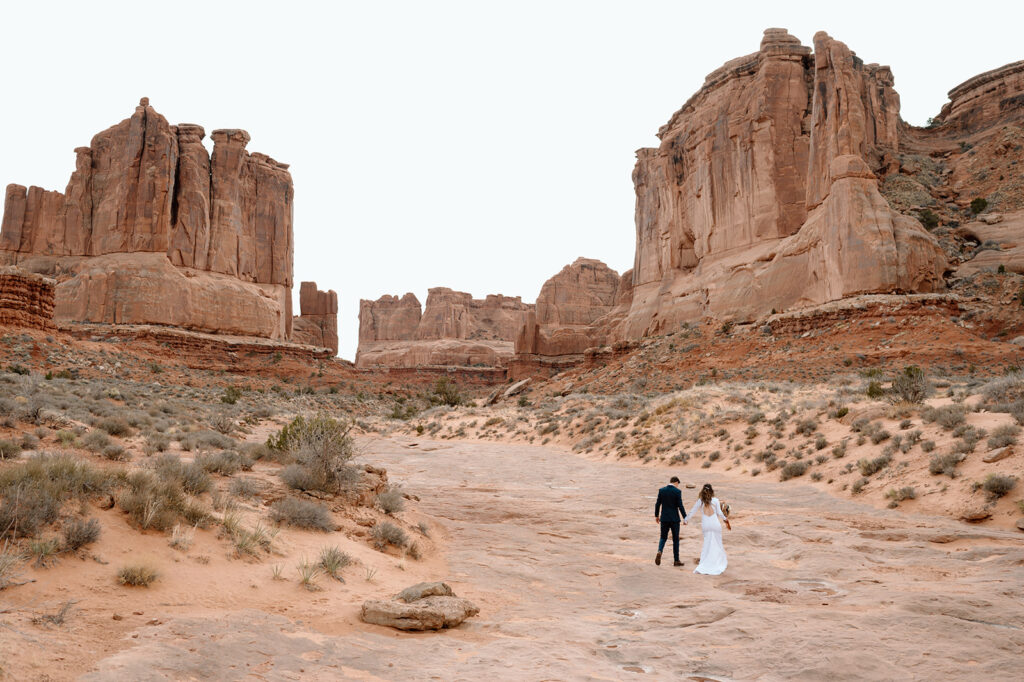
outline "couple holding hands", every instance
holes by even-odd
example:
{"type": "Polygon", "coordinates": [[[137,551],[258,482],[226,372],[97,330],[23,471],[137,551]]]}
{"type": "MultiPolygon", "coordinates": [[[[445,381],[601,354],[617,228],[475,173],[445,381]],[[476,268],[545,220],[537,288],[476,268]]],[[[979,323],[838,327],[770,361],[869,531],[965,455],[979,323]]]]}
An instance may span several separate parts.
{"type": "Polygon", "coordinates": [[[679,540],[680,520],[684,524],[688,524],[687,517],[696,515],[697,511],[701,510],[701,523],[704,539],[700,559],[694,573],[713,575],[720,575],[727,568],[727,558],[722,541],[722,524],[731,531],[731,526],[728,519],[729,505],[721,505],[710,484],[705,484],[701,490],[699,497],[688,514],[684,509],[678,477],[672,476],[669,484],[659,490],[655,507],[655,520],[660,523],[661,530],[658,551],[655,558],[656,565],[660,565],[662,554],[669,532],[672,534],[673,542],[674,566],[682,566],[679,556],[679,540]]]}

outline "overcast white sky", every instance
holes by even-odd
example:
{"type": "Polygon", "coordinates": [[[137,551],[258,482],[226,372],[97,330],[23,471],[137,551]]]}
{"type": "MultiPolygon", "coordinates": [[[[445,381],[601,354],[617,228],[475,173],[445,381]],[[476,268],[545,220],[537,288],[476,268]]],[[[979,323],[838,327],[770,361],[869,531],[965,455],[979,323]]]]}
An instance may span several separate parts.
{"type": "Polygon", "coordinates": [[[23,2],[4,7],[0,55],[6,91],[0,111],[0,187],[12,182],[63,190],[74,165],[73,147],[87,145],[93,134],[129,116],[142,95],[172,123],[197,122],[207,129],[242,127],[253,136],[248,148],[290,164],[295,184],[295,277],[339,292],[341,356],[352,360],[357,343],[359,299],[413,291],[424,303],[428,287],[447,286],[481,296],[499,292],[533,302],[544,280],[579,256],[599,258],[620,272],[631,267],[634,247],[632,172],[635,148],[656,145],[655,131],[702,84],[704,76],[729,59],[757,50],[764,27],[783,26],[809,46],[817,29],[845,42],[865,61],[891,65],[906,120],[919,125],[939,111],[950,88],[976,74],[1024,57],[1020,36],[1024,3],[788,2],[484,2],[290,2],[23,2]]]}

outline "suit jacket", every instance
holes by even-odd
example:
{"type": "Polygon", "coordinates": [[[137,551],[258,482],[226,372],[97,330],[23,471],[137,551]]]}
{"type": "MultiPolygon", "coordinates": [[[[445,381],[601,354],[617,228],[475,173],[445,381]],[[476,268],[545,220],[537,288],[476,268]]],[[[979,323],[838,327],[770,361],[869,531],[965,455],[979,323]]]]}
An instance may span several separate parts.
{"type": "Polygon", "coordinates": [[[655,509],[655,517],[660,516],[662,522],[677,523],[686,518],[686,513],[683,504],[681,490],[675,486],[670,484],[659,489],[655,509]]]}

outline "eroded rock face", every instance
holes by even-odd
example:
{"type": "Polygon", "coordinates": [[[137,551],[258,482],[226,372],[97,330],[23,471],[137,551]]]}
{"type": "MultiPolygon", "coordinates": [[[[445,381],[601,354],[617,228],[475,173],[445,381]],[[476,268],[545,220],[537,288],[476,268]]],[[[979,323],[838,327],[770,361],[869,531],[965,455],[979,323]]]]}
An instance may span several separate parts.
{"type": "Polygon", "coordinates": [[[545,282],[538,296],[535,314],[529,314],[516,339],[516,354],[559,355],[579,354],[588,348],[603,344],[608,334],[608,324],[594,324],[609,315],[617,305],[621,280],[618,274],[603,263],[592,259],[580,258],[545,282]]]}
{"type": "Polygon", "coordinates": [[[360,324],[359,345],[356,361],[357,367],[412,367],[430,365],[469,366],[478,365],[499,366],[507,362],[514,352],[514,341],[535,306],[524,304],[520,297],[489,295],[483,299],[474,299],[470,294],[441,287],[429,289],[426,307],[421,311],[418,299],[411,292],[400,298],[388,295],[374,301],[364,300],[360,301],[360,324]]]}
{"type": "Polygon", "coordinates": [[[12,267],[0,267],[0,325],[39,329],[51,329],[55,326],[53,322],[54,306],[54,280],[12,267]]]}
{"type": "Polygon", "coordinates": [[[879,194],[877,176],[894,165],[900,137],[899,102],[888,67],[863,64],[845,45],[820,32],[815,36],[813,53],[782,29],[767,29],[759,52],[731,61],[707,77],[704,85],[659,132],[660,147],[640,150],[635,171],[637,245],[628,313],[611,334],[615,338],[637,338],[666,330],[682,322],[709,316],[748,321],[770,312],[869,292],[931,292],[944,288],[945,259],[935,239],[915,219],[895,212],[879,194]]]}
{"type": "Polygon", "coordinates": [[[99,322],[172,324],[193,329],[287,340],[291,335],[292,237],[292,182],[286,166],[266,156],[245,151],[249,136],[242,130],[215,130],[212,159],[203,146],[204,128],[193,124],[171,125],[143,99],[131,117],[95,136],[89,146],[76,149],[76,168],[64,193],[12,185],[7,186],[0,244],[0,261],[58,276],[56,320],[66,322],[99,322]],[[95,260],[102,257],[133,254],[129,259],[95,260]],[[120,270],[104,270],[115,263],[120,270]],[[217,292],[226,281],[229,288],[217,292]]]}
{"type": "Polygon", "coordinates": [[[315,282],[302,282],[300,286],[300,315],[293,319],[292,341],[331,349],[336,356],[338,349],[338,338],[337,315],[338,308],[337,295],[333,290],[325,292],[319,290],[315,282]]]}

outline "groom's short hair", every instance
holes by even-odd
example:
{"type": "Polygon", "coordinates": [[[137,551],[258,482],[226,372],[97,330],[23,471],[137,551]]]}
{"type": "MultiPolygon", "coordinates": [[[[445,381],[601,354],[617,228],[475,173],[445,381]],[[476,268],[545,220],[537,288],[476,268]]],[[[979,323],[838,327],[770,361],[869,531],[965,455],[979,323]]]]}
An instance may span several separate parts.
{"type": "Polygon", "coordinates": [[[670,483],[679,483],[680,481],[679,477],[673,476],[670,479],[670,483]]]}

